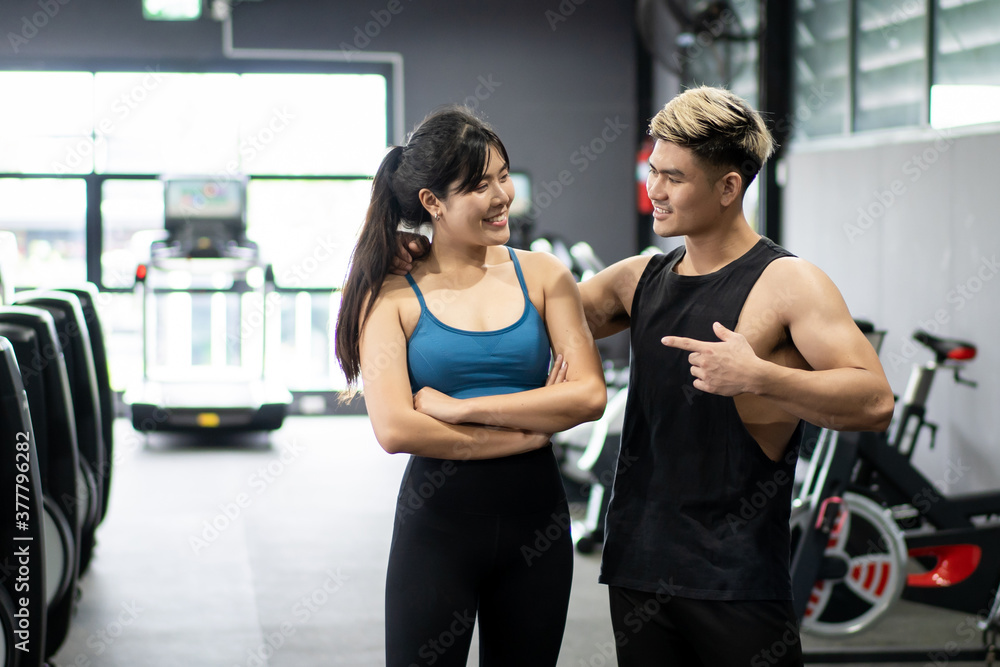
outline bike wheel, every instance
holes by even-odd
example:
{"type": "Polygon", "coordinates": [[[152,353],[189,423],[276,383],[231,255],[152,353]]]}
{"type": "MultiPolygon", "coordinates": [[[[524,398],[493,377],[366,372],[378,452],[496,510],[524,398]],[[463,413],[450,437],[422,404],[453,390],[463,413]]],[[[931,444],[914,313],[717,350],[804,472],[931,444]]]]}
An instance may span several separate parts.
{"type": "MultiPolygon", "coordinates": [[[[830,535],[824,555],[826,576],[817,581],[812,590],[802,622],[802,630],[810,634],[827,637],[839,637],[857,633],[870,628],[881,619],[901,596],[906,580],[907,550],[903,534],[893,519],[890,511],[869,498],[852,492],[847,492],[834,528],[830,535]],[[830,574],[836,570],[843,574],[830,574]]],[[[792,516],[793,540],[796,533],[800,534],[805,522],[813,520],[810,512],[799,512],[792,516]]]]}

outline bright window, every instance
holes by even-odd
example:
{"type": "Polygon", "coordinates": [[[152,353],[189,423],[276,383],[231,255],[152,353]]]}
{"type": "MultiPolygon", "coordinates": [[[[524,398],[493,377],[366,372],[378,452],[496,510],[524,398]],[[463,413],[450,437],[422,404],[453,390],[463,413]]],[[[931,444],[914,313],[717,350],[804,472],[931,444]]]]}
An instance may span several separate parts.
{"type": "Polygon", "coordinates": [[[796,0],[795,68],[796,88],[796,139],[801,139],[901,127],[952,127],[1000,121],[997,98],[1000,81],[1000,4],[997,0],[864,0],[796,0]]]}
{"type": "Polygon", "coordinates": [[[940,0],[940,7],[936,15],[937,53],[933,86],[931,92],[930,122],[933,127],[941,128],[992,122],[1000,122],[1000,69],[997,65],[1000,60],[1000,3],[993,0],[940,0]]]}
{"type": "Polygon", "coordinates": [[[905,126],[915,126],[921,123],[926,91],[927,48],[925,39],[927,19],[923,3],[915,1],[906,6],[892,0],[860,0],[858,7],[855,129],[860,131],[905,126]]]}
{"type": "Polygon", "coordinates": [[[345,279],[349,259],[365,216],[370,197],[371,181],[367,179],[351,180],[251,180],[248,189],[248,236],[257,242],[274,268],[276,284],[284,288],[307,287],[340,287],[345,279]],[[295,234],[289,234],[289,227],[294,227],[295,234]]]}
{"type": "Polygon", "coordinates": [[[38,179],[2,178],[0,184],[0,229],[12,231],[17,239],[18,255],[13,268],[13,284],[40,287],[79,283],[86,280],[85,224],[86,218],[86,185],[82,179],[38,179]]]}
{"type": "Polygon", "coordinates": [[[148,262],[151,242],[164,238],[164,189],[161,180],[114,179],[103,182],[101,211],[103,223],[102,282],[107,288],[131,288],[134,283],[135,272],[139,264],[148,262]]]}
{"type": "Polygon", "coordinates": [[[796,88],[795,101],[795,131],[798,139],[843,133],[848,126],[850,85],[850,3],[844,0],[817,3],[810,0],[797,0],[795,65],[794,74],[796,88]]]}
{"type": "Polygon", "coordinates": [[[238,108],[239,76],[235,74],[190,74],[164,73],[151,68],[143,73],[98,73],[95,78],[95,126],[97,142],[96,170],[100,173],[224,173],[230,162],[234,173],[241,171],[237,153],[239,141],[238,108]]]}
{"type": "Polygon", "coordinates": [[[222,177],[246,174],[359,176],[373,175],[384,153],[388,137],[386,77],[376,74],[260,74],[163,72],[156,66],[133,72],[0,72],[0,89],[12,92],[18,103],[0,106],[0,173],[204,174],[222,177]]]}
{"type": "MultiPolygon", "coordinates": [[[[281,292],[278,307],[268,321],[277,334],[267,338],[273,354],[296,363],[282,365],[289,388],[342,388],[343,381],[332,358],[331,329],[339,303],[334,288],[342,285],[371,194],[371,178],[385,153],[389,138],[387,77],[379,73],[174,73],[154,66],[129,72],[0,72],[0,88],[18,103],[0,106],[0,229],[8,230],[3,278],[20,287],[81,283],[93,274],[96,252],[87,253],[87,221],[101,222],[100,283],[112,291],[131,289],[137,265],[148,260],[150,245],[165,236],[163,178],[247,179],[247,233],[258,244],[263,261],[271,263],[281,292]],[[100,201],[99,209],[88,210],[88,202],[100,201]]],[[[150,361],[227,367],[244,362],[244,347],[218,346],[212,341],[237,339],[243,324],[228,301],[213,310],[214,301],[232,296],[222,293],[208,297],[181,294],[171,299],[170,323],[175,334],[148,350],[150,361]]],[[[135,360],[142,355],[143,308],[133,292],[123,291],[103,301],[112,352],[112,382],[119,389],[137,380],[135,360]]],[[[166,311],[151,309],[153,330],[166,311]]]]}
{"type": "Polygon", "coordinates": [[[143,17],[148,20],[195,20],[201,16],[201,0],[143,0],[143,17]]]}
{"type": "Polygon", "coordinates": [[[241,84],[239,157],[246,174],[327,175],[373,175],[385,152],[387,131],[385,78],[372,75],[267,74],[243,74],[241,84]]]}
{"type": "Polygon", "coordinates": [[[934,85],[931,90],[931,126],[937,128],[944,128],[992,122],[1000,122],[1000,85],[934,85]]]}
{"type": "Polygon", "coordinates": [[[86,72],[0,72],[0,90],[4,90],[8,103],[0,104],[0,172],[13,173],[90,173],[93,169],[93,74],[86,72]]]}

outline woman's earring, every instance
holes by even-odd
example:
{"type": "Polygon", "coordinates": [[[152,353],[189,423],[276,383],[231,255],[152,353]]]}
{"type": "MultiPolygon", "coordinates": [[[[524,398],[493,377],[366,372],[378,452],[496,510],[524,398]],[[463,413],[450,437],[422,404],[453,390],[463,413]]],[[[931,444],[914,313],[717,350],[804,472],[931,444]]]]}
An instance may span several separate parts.
{"type": "Polygon", "coordinates": [[[436,221],[440,220],[440,213],[435,213],[434,218],[435,222],[436,221]]]}

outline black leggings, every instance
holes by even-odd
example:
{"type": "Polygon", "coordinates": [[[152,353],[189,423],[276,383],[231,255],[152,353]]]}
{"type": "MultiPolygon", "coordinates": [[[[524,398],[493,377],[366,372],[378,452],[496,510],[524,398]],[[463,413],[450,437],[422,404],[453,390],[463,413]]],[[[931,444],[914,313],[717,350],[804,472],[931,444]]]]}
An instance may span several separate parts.
{"type": "Polygon", "coordinates": [[[803,663],[799,634],[791,602],[779,600],[729,601],[700,600],[670,596],[667,591],[651,593],[611,586],[610,603],[619,667],[679,666],[684,667],[800,667],[803,663]]]}
{"type": "Polygon", "coordinates": [[[466,666],[475,622],[479,620],[480,667],[555,667],[564,631],[572,577],[573,552],[567,504],[563,501],[548,512],[507,516],[474,514],[425,506],[401,519],[398,513],[394,530],[386,584],[386,667],[466,666]]]}

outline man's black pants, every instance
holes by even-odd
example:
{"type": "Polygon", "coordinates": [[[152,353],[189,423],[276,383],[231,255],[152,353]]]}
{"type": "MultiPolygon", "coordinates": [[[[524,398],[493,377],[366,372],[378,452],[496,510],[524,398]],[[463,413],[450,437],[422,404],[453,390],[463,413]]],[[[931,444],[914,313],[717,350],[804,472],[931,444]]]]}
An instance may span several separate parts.
{"type": "Polygon", "coordinates": [[[701,600],[650,593],[611,586],[610,591],[610,605],[619,667],[653,667],[658,666],[709,667],[802,667],[803,660],[798,627],[790,601],[777,600],[729,601],[701,600]]]}

